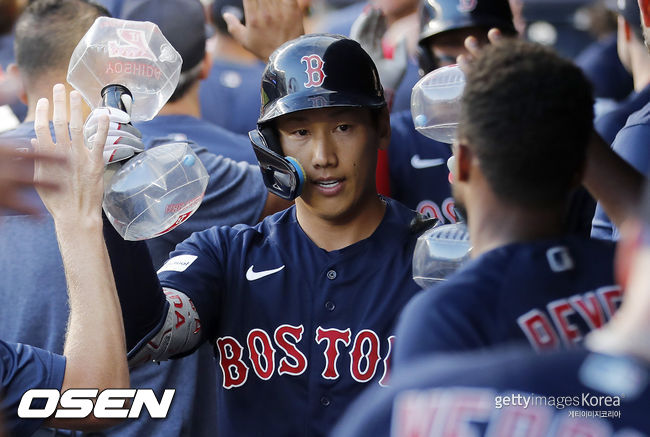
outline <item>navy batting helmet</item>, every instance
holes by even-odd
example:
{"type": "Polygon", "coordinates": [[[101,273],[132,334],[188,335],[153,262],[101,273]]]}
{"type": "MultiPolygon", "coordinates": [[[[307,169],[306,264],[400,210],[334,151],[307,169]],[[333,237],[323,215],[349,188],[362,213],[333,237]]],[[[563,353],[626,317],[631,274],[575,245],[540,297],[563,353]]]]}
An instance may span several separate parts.
{"type": "Polygon", "coordinates": [[[321,34],[310,34],[285,43],[272,54],[262,76],[261,93],[262,105],[257,129],[250,132],[249,136],[261,167],[265,182],[270,191],[284,198],[293,199],[300,194],[304,173],[295,159],[283,156],[277,134],[271,122],[278,117],[298,111],[331,107],[353,107],[379,109],[386,106],[384,93],[376,67],[370,57],[357,42],[339,35],[321,34]]]}
{"type": "Polygon", "coordinates": [[[420,34],[419,39],[421,68],[425,73],[436,68],[436,63],[429,51],[428,45],[436,37],[448,32],[461,29],[479,27],[488,30],[494,27],[498,28],[505,34],[517,34],[513,22],[513,17],[508,0],[423,0],[420,11],[420,34]]]}

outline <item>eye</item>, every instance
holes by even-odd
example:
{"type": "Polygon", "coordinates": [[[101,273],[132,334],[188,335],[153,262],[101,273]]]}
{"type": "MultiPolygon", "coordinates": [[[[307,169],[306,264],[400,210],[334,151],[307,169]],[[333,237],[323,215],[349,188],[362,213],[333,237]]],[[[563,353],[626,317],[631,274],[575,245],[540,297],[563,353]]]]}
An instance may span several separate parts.
{"type": "Polygon", "coordinates": [[[336,129],[340,131],[341,132],[345,132],[351,129],[352,126],[348,124],[339,124],[336,129]]]}
{"type": "Polygon", "coordinates": [[[309,131],[306,129],[299,129],[294,131],[290,134],[300,136],[305,136],[309,134],[309,131]]]}

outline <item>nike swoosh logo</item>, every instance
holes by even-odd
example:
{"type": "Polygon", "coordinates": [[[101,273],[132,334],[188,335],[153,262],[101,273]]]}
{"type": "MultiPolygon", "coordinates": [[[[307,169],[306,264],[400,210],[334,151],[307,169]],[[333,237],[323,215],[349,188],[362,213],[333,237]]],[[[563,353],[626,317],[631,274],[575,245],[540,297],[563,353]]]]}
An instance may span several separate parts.
{"type": "Polygon", "coordinates": [[[412,156],[411,160],[411,164],[413,168],[417,169],[421,169],[433,167],[441,165],[445,163],[445,159],[436,158],[438,159],[421,159],[418,154],[412,156]]]}
{"type": "Polygon", "coordinates": [[[250,281],[254,281],[256,280],[278,272],[282,270],[286,266],[282,265],[281,267],[275,269],[267,270],[256,272],[253,270],[254,266],[255,265],[251,265],[249,269],[247,270],[246,275],[246,279],[250,281]]]}

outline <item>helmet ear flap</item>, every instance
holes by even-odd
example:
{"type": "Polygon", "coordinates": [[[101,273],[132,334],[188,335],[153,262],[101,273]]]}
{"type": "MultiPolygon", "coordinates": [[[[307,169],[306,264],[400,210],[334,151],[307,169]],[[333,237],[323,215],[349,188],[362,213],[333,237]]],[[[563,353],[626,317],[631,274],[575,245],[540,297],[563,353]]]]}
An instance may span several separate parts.
{"type": "Polygon", "coordinates": [[[421,77],[438,68],[438,62],[429,49],[424,46],[424,44],[420,43],[417,48],[417,57],[419,69],[419,73],[421,77]]]}
{"type": "Polygon", "coordinates": [[[300,164],[295,158],[283,156],[277,134],[273,128],[266,126],[260,129],[256,129],[249,132],[249,137],[261,170],[264,183],[268,190],[272,193],[282,198],[289,200],[293,200],[300,195],[304,186],[306,176],[304,170],[300,164]]]}

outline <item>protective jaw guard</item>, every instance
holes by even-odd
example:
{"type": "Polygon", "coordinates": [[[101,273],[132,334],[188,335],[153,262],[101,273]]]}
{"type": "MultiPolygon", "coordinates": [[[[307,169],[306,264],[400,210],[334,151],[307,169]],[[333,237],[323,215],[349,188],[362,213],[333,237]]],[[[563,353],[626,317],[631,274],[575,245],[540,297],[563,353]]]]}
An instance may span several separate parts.
{"type": "Polygon", "coordinates": [[[262,174],[264,183],[270,192],[282,198],[289,200],[293,200],[301,194],[305,182],[306,176],[304,170],[298,161],[292,157],[284,157],[274,151],[269,147],[267,139],[260,130],[256,129],[249,132],[249,138],[260,167],[262,174]]]}

